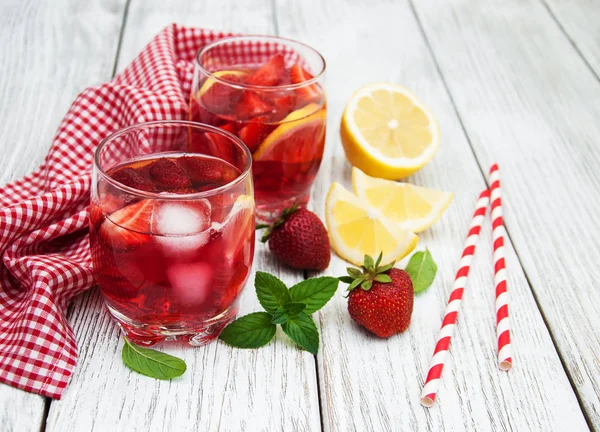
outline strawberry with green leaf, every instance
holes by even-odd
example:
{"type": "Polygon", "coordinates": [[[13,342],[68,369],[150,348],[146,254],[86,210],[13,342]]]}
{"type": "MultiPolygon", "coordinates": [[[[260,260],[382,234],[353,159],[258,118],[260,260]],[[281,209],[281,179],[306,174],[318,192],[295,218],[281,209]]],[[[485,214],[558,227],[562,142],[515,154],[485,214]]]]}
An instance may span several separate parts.
{"type": "Polygon", "coordinates": [[[349,314],[354,321],[379,337],[385,338],[404,331],[408,328],[413,310],[414,296],[413,286],[410,276],[403,270],[394,268],[394,262],[380,267],[382,255],[381,253],[375,263],[371,256],[365,255],[362,271],[354,268],[347,268],[348,276],[339,277],[340,281],[349,284],[348,307],[349,314]]]}

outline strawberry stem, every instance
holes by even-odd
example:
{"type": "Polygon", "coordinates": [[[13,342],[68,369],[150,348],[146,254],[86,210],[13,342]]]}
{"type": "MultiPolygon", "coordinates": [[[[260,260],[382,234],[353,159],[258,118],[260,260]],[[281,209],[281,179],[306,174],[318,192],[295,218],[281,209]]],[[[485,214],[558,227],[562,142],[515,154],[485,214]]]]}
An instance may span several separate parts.
{"type": "Polygon", "coordinates": [[[374,281],[381,283],[388,283],[392,282],[391,278],[386,274],[394,265],[396,261],[381,267],[379,265],[382,259],[382,254],[381,252],[375,262],[370,255],[365,255],[364,259],[364,263],[361,267],[362,271],[358,269],[350,267],[347,268],[348,276],[342,276],[338,278],[341,282],[349,284],[348,291],[351,291],[359,287],[364,290],[367,291],[371,289],[374,281]]]}
{"type": "Polygon", "coordinates": [[[266,243],[269,238],[274,230],[285,222],[288,217],[299,209],[298,205],[295,203],[291,208],[287,208],[282,211],[281,215],[274,223],[270,225],[266,224],[256,224],[256,230],[263,229],[267,229],[261,238],[260,242],[266,243]]]}

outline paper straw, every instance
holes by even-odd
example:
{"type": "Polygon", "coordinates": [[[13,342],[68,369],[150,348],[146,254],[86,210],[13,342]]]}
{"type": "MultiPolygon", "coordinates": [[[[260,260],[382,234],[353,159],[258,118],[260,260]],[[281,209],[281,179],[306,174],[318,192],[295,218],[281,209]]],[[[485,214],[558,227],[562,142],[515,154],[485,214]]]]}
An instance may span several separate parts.
{"type": "Polygon", "coordinates": [[[507,280],[507,276],[505,260],[504,237],[505,229],[503,220],[503,216],[500,179],[498,165],[494,163],[490,169],[491,212],[492,226],[493,251],[494,271],[494,281],[496,292],[496,318],[498,361],[499,370],[508,371],[512,366],[512,355],[511,336],[508,305],[507,280]]]}
{"type": "Polygon", "coordinates": [[[490,190],[485,190],[480,194],[466,240],[456,276],[449,298],[441,328],[421,396],[421,404],[426,407],[430,407],[434,404],[441,379],[443,369],[454,329],[464,290],[475,251],[476,244],[481,230],[481,226],[485,216],[490,199],[490,190]]]}

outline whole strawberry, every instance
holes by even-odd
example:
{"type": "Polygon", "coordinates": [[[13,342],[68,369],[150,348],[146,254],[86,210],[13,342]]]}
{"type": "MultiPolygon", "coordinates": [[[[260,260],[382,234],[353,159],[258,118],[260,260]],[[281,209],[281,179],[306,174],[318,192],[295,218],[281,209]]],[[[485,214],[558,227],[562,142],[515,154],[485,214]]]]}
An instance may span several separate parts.
{"type": "Polygon", "coordinates": [[[413,285],[410,277],[405,271],[393,267],[394,263],[379,268],[381,254],[375,264],[371,257],[366,254],[362,272],[354,268],[347,268],[349,276],[344,276],[339,279],[343,282],[350,283],[348,301],[348,311],[354,321],[379,337],[386,338],[406,330],[409,326],[413,309],[414,295],[413,285]]]}
{"type": "Polygon", "coordinates": [[[297,269],[318,270],[323,270],[327,268],[331,258],[329,238],[326,230],[323,224],[316,214],[308,210],[295,206],[290,209],[284,210],[279,220],[271,225],[258,225],[257,229],[268,228],[261,240],[264,244],[268,240],[269,249],[277,258],[290,267],[297,269]]]}

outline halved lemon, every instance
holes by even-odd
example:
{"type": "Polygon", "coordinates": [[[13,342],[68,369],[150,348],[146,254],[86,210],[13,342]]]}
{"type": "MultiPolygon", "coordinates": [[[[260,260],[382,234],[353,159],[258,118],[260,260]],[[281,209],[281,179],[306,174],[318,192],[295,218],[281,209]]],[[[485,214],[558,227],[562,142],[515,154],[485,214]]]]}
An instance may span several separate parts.
{"type": "Polygon", "coordinates": [[[271,160],[285,161],[289,163],[309,161],[322,156],[325,137],[327,111],[317,104],[311,103],[289,114],[282,120],[280,125],[269,134],[253,155],[254,161],[271,160]]]}
{"type": "MultiPolygon", "coordinates": [[[[241,78],[247,76],[248,72],[240,70],[223,70],[221,71],[213,72],[213,76],[218,78],[227,79],[227,77],[236,77],[241,78]]],[[[218,81],[212,78],[208,78],[203,84],[198,92],[197,97],[200,97],[206,93],[214,84],[218,82],[218,81]]]]}
{"type": "Polygon", "coordinates": [[[388,83],[374,83],[366,86],[355,92],[347,104],[342,119],[340,134],[347,157],[352,164],[370,175],[395,180],[411,175],[420,169],[432,159],[440,144],[440,134],[438,125],[433,115],[413,93],[401,86],[388,83]]]}
{"type": "Polygon", "coordinates": [[[381,212],[370,207],[365,201],[361,200],[338,183],[334,182],[329,191],[326,201],[326,222],[331,244],[336,253],[346,260],[358,266],[363,265],[365,253],[375,258],[381,251],[383,254],[382,263],[386,264],[392,261],[401,259],[412,251],[418,243],[418,236],[411,232],[402,228],[390,219],[381,214],[381,212]]]}
{"type": "Polygon", "coordinates": [[[398,224],[403,228],[415,232],[423,231],[437,221],[447,209],[453,198],[453,193],[426,188],[404,183],[387,180],[368,176],[355,166],[352,171],[352,183],[354,192],[358,198],[364,201],[398,224]]]}

